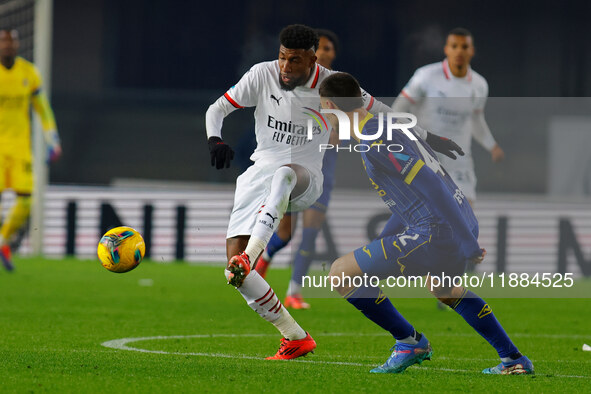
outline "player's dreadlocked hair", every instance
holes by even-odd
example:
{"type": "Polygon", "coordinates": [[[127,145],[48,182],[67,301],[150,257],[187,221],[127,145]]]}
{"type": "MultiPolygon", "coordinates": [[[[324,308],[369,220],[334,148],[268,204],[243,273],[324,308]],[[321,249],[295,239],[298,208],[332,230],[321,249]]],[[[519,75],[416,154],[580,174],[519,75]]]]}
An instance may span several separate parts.
{"type": "Polygon", "coordinates": [[[361,107],[363,107],[363,101],[361,95],[361,89],[357,80],[350,74],[342,72],[338,72],[324,79],[319,88],[319,93],[320,97],[327,98],[334,102],[335,105],[341,110],[345,112],[349,112],[361,107]]]}
{"type": "Polygon", "coordinates": [[[289,49],[312,49],[316,51],[318,47],[318,36],[315,31],[315,30],[307,26],[299,24],[294,24],[286,27],[281,31],[279,36],[280,44],[289,49]]]}
{"type": "Polygon", "coordinates": [[[325,37],[330,41],[332,42],[335,52],[339,53],[338,52],[339,48],[339,41],[338,37],[333,31],[326,29],[316,29],[316,32],[319,38],[321,37],[325,37]]]}

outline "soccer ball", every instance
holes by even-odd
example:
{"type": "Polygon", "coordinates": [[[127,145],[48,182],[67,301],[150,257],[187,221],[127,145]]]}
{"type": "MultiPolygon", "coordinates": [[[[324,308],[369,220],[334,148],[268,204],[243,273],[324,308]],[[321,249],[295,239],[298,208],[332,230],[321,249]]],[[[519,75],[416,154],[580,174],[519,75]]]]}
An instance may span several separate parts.
{"type": "Polygon", "coordinates": [[[98,257],[102,264],[107,270],[118,273],[122,273],[130,271],[137,267],[143,258],[145,253],[145,244],[141,235],[135,229],[128,227],[117,227],[110,230],[103,235],[98,245],[97,253],[98,257]]]}

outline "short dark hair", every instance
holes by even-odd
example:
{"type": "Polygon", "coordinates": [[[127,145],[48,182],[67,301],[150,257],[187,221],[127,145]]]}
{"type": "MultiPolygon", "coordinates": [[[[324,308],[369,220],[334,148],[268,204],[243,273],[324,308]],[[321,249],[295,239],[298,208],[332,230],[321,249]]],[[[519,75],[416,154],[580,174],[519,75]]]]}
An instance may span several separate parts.
{"type": "Polygon", "coordinates": [[[342,72],[338,72],[324,79],[319,88],[320,97],[331,99],[339,109],[345,112],[349,112],[358,108],[363,107],[363,100],[361,96],[361,89],[357,80],[350,74],[342,72]]]}
{"type": "Polygon", "coordinates": [[[312,49],[316,51],[318,47],[318,36],[313,28],[304,25],[298,24],[294,24],[286,27],[281,31],[279,36],[280,44],[289,49],[312,49]]]}
{"type": "Polygon", "coordinates": [[[321,37],[325,37],[330,41],[332,42],[335,52],[339,53],[338,52],[339,46],[339,41],[338,37],[333,31],[326,29],[316,29],[316,32],[319,38],[321,37]]]}
{"type": "Polygon", "coordinates": [[[473,37],[471,32],[465,28],[459,27],[453,28],[455,29],[450,30],[447,36],[451,35],[466,36],[473,37]]]}

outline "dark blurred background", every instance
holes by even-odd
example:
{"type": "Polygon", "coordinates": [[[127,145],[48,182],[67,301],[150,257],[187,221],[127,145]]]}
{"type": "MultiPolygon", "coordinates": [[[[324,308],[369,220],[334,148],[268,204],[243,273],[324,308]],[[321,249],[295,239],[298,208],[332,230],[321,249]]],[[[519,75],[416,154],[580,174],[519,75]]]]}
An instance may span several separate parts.
{"type": "MultiPolygon", "coordinates": [[[[330,29],[338,34],[341,44],[335,68],[354,74],[373,96],[395,97],[417,67],[444,59],[442,50],[447,31],[459,25],[472,30],[477,53],[471,66],[488,80],[491,97],[511,99],[490,99],[487,114],[490,128],[508,156],[503,164],[492,167],[489,155],[480,149],[475,151],[479,191],[538,193],[547,191],[547,171],[530,171],[547,168],[547,113],[561,97],[591,97],[591,41],[586,27],[591,8],[585,1],[426,1],[354,1],[324,2],[308,0],[285,2],[267,0],[208,2],[181,0],[54,0],[52,84],[52,101],[64,147],[64,156],[51,170],[51,183],[108,184],[115,178],[145,178],[166,180],[233,182],[241,170],[237,167],[224,171],[211,170],[205,136],[204,115],[208,106],[232,86],[253,63],[277,58],[278,34],[283,26],[295,23],[330,29]],[[524,118],[514,127],[506,127],[507,110],[519,108],[520,98],[527,101],[524,118]]],[[[232,113],[224,122],[224,138],[235,145],[253,133],[252,109],[232,113]]],[[[347,186],[347,177],[341,172],[337,179],[340,186],[347,186]]],[[[588,113],[586,104],[577,106],[575,114],[588,113]]]]}

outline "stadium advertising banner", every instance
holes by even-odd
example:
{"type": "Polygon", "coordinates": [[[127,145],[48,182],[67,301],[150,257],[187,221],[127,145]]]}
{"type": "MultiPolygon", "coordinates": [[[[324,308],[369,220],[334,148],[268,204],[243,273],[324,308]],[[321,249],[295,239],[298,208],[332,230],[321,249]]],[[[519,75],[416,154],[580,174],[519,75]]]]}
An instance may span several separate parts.
{"type": "MultiPolygon", "coordinates": [[[[129,189],[109,187],[78,187],[50,186],[46,201],[46,228],[44,242],[45,255],[57,258],[70,254],[82,258],[95,259],[98,239],[107,229],[123,224],[133,227],[142,233],[147,242],[147,256],[157,262],[169,262],[180,260],[195,263],[224,263],[226,230],[234,194],[229,188],[208,186],[201,190],[198,186],[195,191],[177,190],[159,191],[144,189],[129,189]]],[[[482,196],[475,207],[480,226],[479,241],[487,251],[486,260],[476,269],[489,272],[573,272],[576,276],[591,275],[589,259],[591,252],[591,203],[572,202],[506,197],[482,196]]],[[[327,223],[318,239],[316,263],[331,263],[333,259],[368,242],[377,235],[390,215],[373,191],[336,190],[329,210],[327,223]]],[[[291,253],[289,248],[278,255],[274,263],[284,266],[290,263],[291,253]]],[[[26,253],[29,247],[26,239],[21,250],[26,253]]],[[[300,238],[298,233],[291,244],[298,245],[300,238]]]]}

